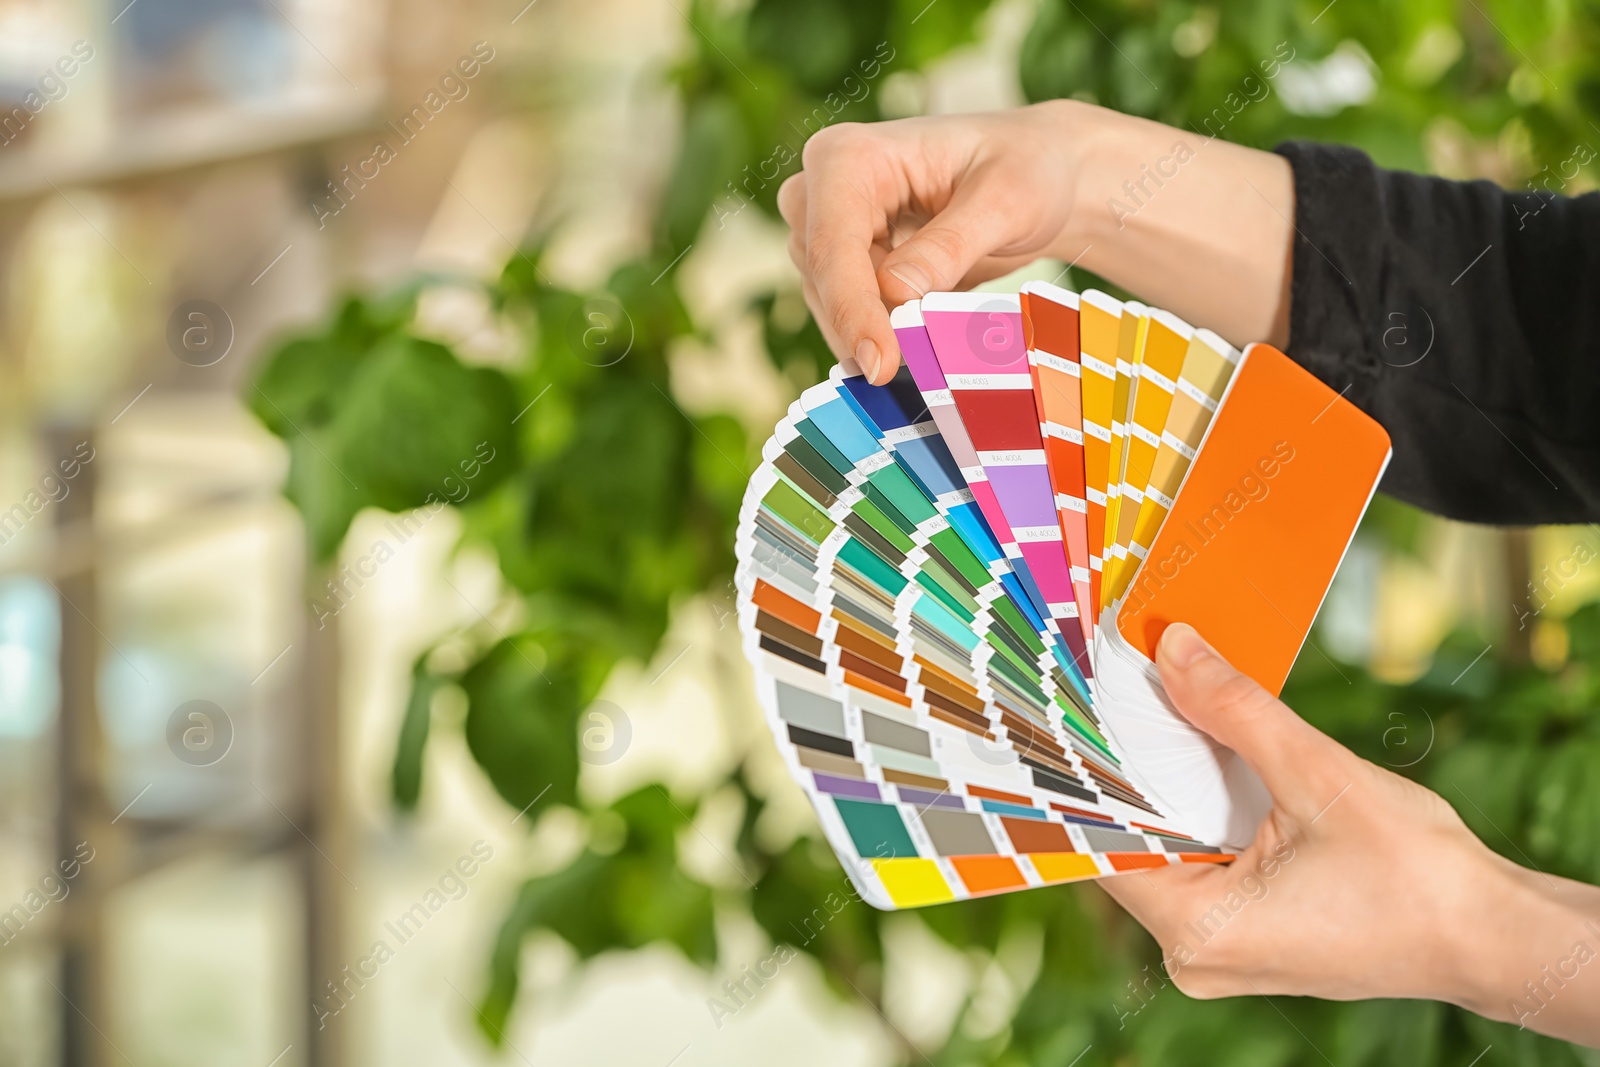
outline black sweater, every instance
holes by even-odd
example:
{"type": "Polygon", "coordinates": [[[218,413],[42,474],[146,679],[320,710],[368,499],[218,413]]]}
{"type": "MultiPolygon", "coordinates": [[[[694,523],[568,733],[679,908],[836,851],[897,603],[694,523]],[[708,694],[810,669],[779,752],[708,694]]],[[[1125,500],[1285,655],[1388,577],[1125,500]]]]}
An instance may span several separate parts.
{"type": "Polygon", "coordinates": [[[1487,181],[1463,183],[1380,169],[1357,149],[1293,142],[1277,149],[1293,166],[1296,203],[1289,355],[1378,420],[1392,437],[1394,456],[1381,488],[1399,499],[1452,518],[1500,525],[1600,521],[1600,192],[1569,199],[1552,193],[1592,151],[1536,178],[1536,189],[1510,193],[1487,181]]]}

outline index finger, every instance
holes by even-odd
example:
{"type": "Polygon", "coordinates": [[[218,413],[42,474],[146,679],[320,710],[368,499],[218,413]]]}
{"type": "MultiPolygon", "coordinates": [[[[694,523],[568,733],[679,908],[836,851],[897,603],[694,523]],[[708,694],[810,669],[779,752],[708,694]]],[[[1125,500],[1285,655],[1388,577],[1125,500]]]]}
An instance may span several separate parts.
{"type": "Polygon", "coordinates": [[[1195,900],[1212,897],[1228,882],[1229,870],[1216,864],[1175,865],[1131,872],[1098,880],[1095,884],[1104,891],[1159,941],[1169,940],[1176,928],[1192,914],[1195,900]]]}
{"type": "Polygon", "coordinates": [[[856,124],[840,124],[820,131],[808,141],[803,152],[806,218],[806,269],[818,298],[827,333],[836,338],[837,356],[853,358],[872,383],[883,384],[892,379],[901,358],[877,279],[872,253],[874,242],[886,235],[890,205],[879,174],[883,141],[856,124]]]}

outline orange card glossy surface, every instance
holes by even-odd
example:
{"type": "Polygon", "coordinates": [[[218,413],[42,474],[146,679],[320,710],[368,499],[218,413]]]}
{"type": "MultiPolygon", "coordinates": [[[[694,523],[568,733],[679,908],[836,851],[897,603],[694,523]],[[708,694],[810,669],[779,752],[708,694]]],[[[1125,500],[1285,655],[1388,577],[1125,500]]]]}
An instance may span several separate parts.
{"type": "Polygon", "coordinates": [[[1249,347],[1171,510],[1127,592],[1117,617],[1120,634],[1151,659],[1165,626],[1180,621],[1194,626],[1223,656],[1274,694],[1280,691],[1390,456],[1389,437],[1376,422],[1270,345],[1249,347]]]}

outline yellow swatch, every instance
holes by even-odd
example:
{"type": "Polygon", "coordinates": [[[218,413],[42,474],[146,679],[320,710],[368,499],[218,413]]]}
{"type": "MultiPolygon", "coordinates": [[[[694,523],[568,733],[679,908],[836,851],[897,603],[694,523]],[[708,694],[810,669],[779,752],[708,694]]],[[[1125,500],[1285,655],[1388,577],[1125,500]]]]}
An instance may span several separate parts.
{"type": "Polygon", "coordinates": [[[1049,883],[1099,877],[1102,873],[1093,858],[1089,855],[1074,853],[1030,853],[1026,855],[1042,879],[1049,883]]]}
{"type": "Polygon", "coordinates": [[[1145,557],[1172,503],[1238,362],[1239,353],[1216,334],[1204,329],[1195,332],[1188,346],[1144,496],[1128,547],[1131,568],[1136,568],[1145,557]]]}
{"type": "MultiPolygon", "coordinates": [[[[1081,294],[1079,313],[1081,382],[1089,565],[1092,605],[1103,606],[1101,592],[1110,463],[1110,447],[1117,374],[1116,367],[1122,318],[1122,304],[1101,292],[1091,289],[1081,294]]],[[[1092,625],[1098,626],[1098,611],[1094,611],[1092,625]]]]}
{"type": "Polygon", "coordinates": [[[1194,330],[1169,312],[1151,309],[1146,316],[1147,326],[1126,428],[1121,495],[1112,551],[1111,569],[1106,576],[1108,598],[1113,602],[1121,596],[1139,560],[1129,557],[1128,550],[1158,452],[1176,387],[1194,330]]]}
{"type": "Polygon", "coordinates": [[[1117,371],[1113,400],[1103,558],[1105,571],[1103,575],[1101,609],[1111,604],[1111,579],[1115,569],[1115,556],[1126,455],[1126,433],[1138,380],[1137,372],[1148,324],[1148,307],[1131,301],[1124,304],[1118,338],[1117,371]]]}
{"type": "Polygon", "coordinates": [[[916,907],[952,900],[954,895],[934,860],[922,858],[888,858],[871,860],[872,865],[889,897],[897,907],[916,907]]]}

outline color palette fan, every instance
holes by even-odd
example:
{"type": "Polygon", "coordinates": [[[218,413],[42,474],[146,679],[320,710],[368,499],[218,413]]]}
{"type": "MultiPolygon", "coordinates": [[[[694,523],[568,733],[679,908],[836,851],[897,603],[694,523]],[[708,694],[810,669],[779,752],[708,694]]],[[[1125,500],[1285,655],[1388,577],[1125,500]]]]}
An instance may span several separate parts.
{"type": "Polygon", "coordinates": [[[1032,282],[1020,294],[933,293],[891,315],[904,363],[890,384],[875,387],[848,361],[802,395],[775,429],[747,491],[737,536],[739,617],[760,700],[792,775],[812,799],[825,833],[863,899],[881,908],[908,907],[1180,863],[1225,862],[1251,839],[1271,800],[1244,762],[1189,724],[1167,698],[1152,658],[1162,630],[1174,620],[1192,624],[1230,661],[1276,694],[1295,659],[1390,455],[1383,429],[1273,347],[1251,344],[1242,355],[1216,335],[1144,305],[1032,282]]]}

